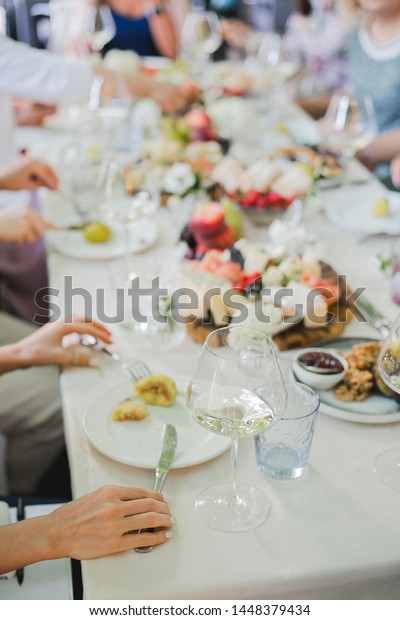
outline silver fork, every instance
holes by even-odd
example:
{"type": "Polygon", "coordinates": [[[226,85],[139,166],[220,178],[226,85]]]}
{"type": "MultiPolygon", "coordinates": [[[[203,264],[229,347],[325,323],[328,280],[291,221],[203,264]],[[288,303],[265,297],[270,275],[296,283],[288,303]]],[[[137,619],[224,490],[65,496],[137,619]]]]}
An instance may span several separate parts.
{"type": "Polygon", "coordinates": [[[105,354],[120,365],[123,369],[127,371],[135,381],[137,381],[151,374],[151,371],[143,361],[137,359],[127,360],[123,360],[121,356],[117,353],[110,351],[105,345],[90,334],[85,334],[80,337],[80,344],[93,350],[105,354]]]}

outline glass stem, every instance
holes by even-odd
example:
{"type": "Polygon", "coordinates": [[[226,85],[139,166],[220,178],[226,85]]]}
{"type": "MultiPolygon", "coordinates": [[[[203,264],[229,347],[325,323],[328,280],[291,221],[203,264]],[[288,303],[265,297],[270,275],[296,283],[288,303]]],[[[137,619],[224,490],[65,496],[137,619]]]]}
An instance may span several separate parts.
{"type": "Polygon", "coordinates": [[[239,498],[237,494],[236,487],[236,472],[237,462],[238,444],[239,440],[238,437],[231,437],[231,488],[228,495],[226,499],[227,503],[231,506],[236,506],[239,502],[239,498]]]}
{"type": "Polygon", "coordinates": [[[128,219],[126,219],[124,223],[124,235],[125,265],[126,277],[129,277],[130,263],[130,223],[128,219]]]}

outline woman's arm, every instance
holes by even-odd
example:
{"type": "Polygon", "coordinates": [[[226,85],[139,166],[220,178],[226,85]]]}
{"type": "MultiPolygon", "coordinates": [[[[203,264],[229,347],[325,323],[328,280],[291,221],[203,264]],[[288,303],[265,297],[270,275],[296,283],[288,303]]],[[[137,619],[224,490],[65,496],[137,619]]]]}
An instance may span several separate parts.
{"type": "Polygon", "coordinates": [[[372,169],[379,163],[389,161],[396,157],[400,151],[400,129],[396,129],[391,131],[379,134],[377,138],[365,149],[357,154],[357,157],[368,167],[372,169]]]}
{"type": "Polygon", "coordinates": [[[65,323],[61,321],[47,324],[17,343],[0,347],[0,375],[13,370],[34,366],[54,364],[62,366],[90,366],[94,356],[86,350],[80,350],[79,348],[63,347],[63,337],[71,333],[82,334],[89,334],[108,344],[112,343],[112,338],[110,332],[102,324],[83,320],[76,320],[70,323],[65,323]]]}
{"type": "Polygon", "coordinates": [[[98,558],[137,547],[157,545],[164,543],[171,537],[170,529],[174,523],[169,508],[164,498],[160,493],[134,488],[110,486],[91,493],[66,504],[48,515],[25,520],[11,525],[0,527],[0,574],[40,561],[68,557],[81,560],[98,558]],[[137,532],[149,528],[161,528],[153,532],[145,531],[137,532]]]}
{"type": "Polygon", "coordinates": [[[147,13],[148,20],[153,38],[160,53],[164,56],[170,58],[176,58],[179,44],[179,36],[176,30],[174,22],[168,1],[151,0],[147,3],[149,7],[147,13]]]}

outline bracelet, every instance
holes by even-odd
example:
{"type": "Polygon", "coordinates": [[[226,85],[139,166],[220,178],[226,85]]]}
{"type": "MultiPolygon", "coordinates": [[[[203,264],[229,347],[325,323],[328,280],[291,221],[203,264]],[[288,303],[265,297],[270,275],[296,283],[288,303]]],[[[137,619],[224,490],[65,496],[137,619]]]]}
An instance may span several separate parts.
{"type": "Polygon", "coordinates": [[[158,5],[148,11],[145,15],[148,18],[150,18],[154,16],[158,16],[165,12],[165,6],[161,4],[158,5]]]}

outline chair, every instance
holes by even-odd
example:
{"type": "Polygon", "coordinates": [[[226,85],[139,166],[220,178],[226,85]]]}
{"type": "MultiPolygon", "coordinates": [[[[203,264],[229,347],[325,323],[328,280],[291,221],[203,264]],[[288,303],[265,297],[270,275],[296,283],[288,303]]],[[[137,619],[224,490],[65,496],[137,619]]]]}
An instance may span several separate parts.
{"type": "Polygon", "coordinates": [[[6,34],[15,40],[24,42],[33,47],[40,48],[46,48],[48,43],[50,29],[49,0],[4,0],[4,4],[6,20],[6,34]]]}

